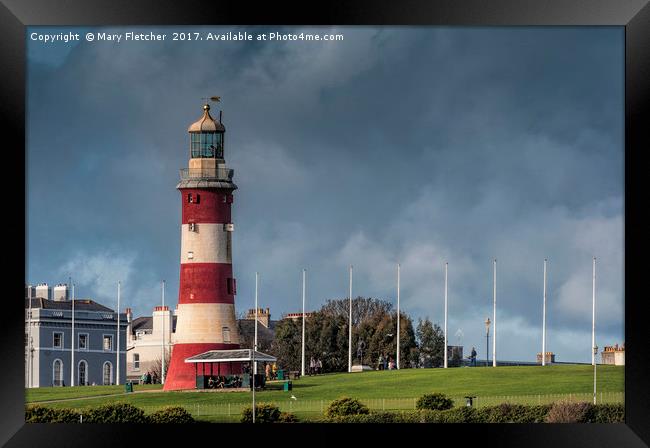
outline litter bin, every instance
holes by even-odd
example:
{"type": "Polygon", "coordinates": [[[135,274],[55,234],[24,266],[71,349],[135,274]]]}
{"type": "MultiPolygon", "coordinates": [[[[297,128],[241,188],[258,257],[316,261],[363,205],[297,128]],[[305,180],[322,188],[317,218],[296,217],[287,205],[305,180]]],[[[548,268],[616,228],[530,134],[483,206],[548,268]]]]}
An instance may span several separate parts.
{"type": "Polygon", "coordinates": [[[290,381],[285,381],[283,385],[283,389],[284,391],[288,391],[292,390],[292,382],[290,381]]]}
{"type": "Polygon", "coordinates": [[[133,383],[131,381],[127,381],[125,384],[125,391],[128,393],[133,392],[133,383]]]}
{"type": "Polygon", "coordinates": [[[277,379],[280,380],[284,380],[284,371],[283,369],[279,369],[278,371],[277,369],[277,379]]]}

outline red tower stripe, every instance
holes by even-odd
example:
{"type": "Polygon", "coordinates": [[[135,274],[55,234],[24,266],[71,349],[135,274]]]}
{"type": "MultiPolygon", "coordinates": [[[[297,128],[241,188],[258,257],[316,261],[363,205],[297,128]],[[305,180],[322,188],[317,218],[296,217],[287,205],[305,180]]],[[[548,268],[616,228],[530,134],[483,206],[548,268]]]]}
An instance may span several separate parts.
{"type": "Polygon", "coordinates": [[[182,197],[182,224],[187,224],[188,222],[203,223],[231,223],[231,205],[232,191],[227,189],[184,189],[180,189],[182,197]],[[189,202],[188,196],[192,194],[192,202],[189,202]],[[198,196],[198,202],[195,200],[198,196]]]}
{"type": "Polygon", "coordinates": [[[232,279],[232,265],[224,263],[182,263],[180,271],[179,304],[206,303],[213,303],[234,304],[234,291],[229,292],[229,279],[232,279]]]}
{"type": "MultiPolygon", "coordinates": [[[[171,390],[196,389],[195,365],[192,363],[186,363],[184,359],[211,350],[222,350],[239,349],[239,344],[199,343],[186,344],[178,343],[173,345],[172,357],[163,390],[171,390]]],[[[221,375],[234,374],[238,374],[242,372],[242,362],[235,362],[231,363],[221,363],[220,370],[221,375]]],[[[199,363],[198,368],[198,375],[201,375],[202,367],[199,363]]],[[[215,375],[217,371],[217,364],[214,364],[213,370],[215,375]]],[[[209,372],[209,365],[206,365],[206,372],[209,372]]]]}

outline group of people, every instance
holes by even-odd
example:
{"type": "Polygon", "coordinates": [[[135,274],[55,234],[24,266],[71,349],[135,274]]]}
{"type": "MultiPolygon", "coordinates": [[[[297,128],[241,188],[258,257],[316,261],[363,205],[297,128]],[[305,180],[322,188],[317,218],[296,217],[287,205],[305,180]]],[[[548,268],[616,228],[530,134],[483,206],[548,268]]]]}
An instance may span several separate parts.
{"type": "Polygon", "coordinates": [[[266,363],[265,368],[265,374],[266,380],[273,380],[277,378],[277,372],[278,368],[276,363],[266,363]]]}
{"type": "Polygon", "coordinates": [[[239,376],[235,376],[229,384],[227,377],[219,375],[217,376],[210,376],[208,380],[208,388],[212,389],[216,388],[233,387],[238,388],[242,387],[242,378],[239,376]]]}
{"type": "Polygon", "coordinates": [[[320,359],[316,359],[313,357],[311,357],[309,365],[309,375],[314,375],[321,374],[322,372],[322,362],[320,359]]]}
{"type": "Polygon", "coordinates": [[[158,377],[156,373],[154,371],[153,376],[148,370],[147,372],[142,374],[141,379],[141,384],[154,384],[158,383],[158,377]]]}
{"type": "Polygon", "coordinates": [[[385,355],[380,355],[378,361],[378,370],[393,370],[397,367],[396,366],[395,362],[392,357],[389,357],[385,355]]]}

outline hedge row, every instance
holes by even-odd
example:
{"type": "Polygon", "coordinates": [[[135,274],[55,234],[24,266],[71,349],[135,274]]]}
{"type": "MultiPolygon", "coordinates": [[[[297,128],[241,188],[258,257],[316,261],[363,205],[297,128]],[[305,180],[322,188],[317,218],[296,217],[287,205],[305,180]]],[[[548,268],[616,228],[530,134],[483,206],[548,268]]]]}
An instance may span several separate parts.
{"type": "Polygon", "coordinates": [[[27,407],[25,413],[25,422],[30,423],[81,423],[83,418],[83,423],[191,423],[195,421],[191,414],[182,407],[167,407],[146,416],[143,410],[126,403],[116,403],[103,405],[81,411],[70,409],[55,409],[36,405],[27,407]]]}
{"type": "Polygon", "coordinates": [[[544,423],[619,423],[624,422],[624,404],[603,404],[595,405],[588,403],[556,403],[552,405],[525,405],[503,404],[496,406],[480,408],[458,407],[447,410],[424,410],[393,412],[377,412],[366,414],[339,416],[323,420],[323,422],[338,423],[544,423]]]}
{"type": "MultiPolygon", "coordinates": [[[[276,405],[268,403],[258,403],[255,407],[256,411],[255,414],[255,423],[295,423],[299,422],[298,418],[293,414],[288,412],[280,412],[279,408],[276,405]]],[[[252,423],[252,406],[245,407],[242,412],[240,422],[243,423],[252,423]]]]}

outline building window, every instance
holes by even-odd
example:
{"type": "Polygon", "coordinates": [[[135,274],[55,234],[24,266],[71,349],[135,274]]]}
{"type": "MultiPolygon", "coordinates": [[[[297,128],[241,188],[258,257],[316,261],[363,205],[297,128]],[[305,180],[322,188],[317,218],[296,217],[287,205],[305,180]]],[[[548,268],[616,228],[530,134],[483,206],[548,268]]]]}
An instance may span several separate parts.
{"type": "Polygon", "coordinates": [[[195,232],[196,230],[196,224],[192,222],[188,223],[188,228],[190,232],[195,232]]]}
{"type": "Polygon", "coordinates": [[[79,334],[78,345],[78,349],[81,350],[88,350],[88,334],[79,334]]]}
{"type": "Polygon", "coordinates": [[[85,360],[81,360],[78,365],[78,385],[86,385],[88,384],[87,373],[87,367],[88,369],[87,363],[85,360]]]}
{"type": "Polygon", "coordinates": [[[61,360],[60,359],[56,359],[53,363],[53,372],[52,385],[55,386],[62,386],[63,384],[63,365],[61,360]]]}
{"type": "Polygon", "coordinates": [[[196,194],[196,196],[194,202],[198,204],[200,201],[200,194],[196,194]]]}
{"type": "Polygon", "coordinates": [[[231,342],[230,339],[230,331],[228,327],[223,327],[222,330],[223,341],[224,343],[228,343],[231,342]]]}
{"type": "Polygon", "coordinates": [[[103,349],[106,351],[108,351],[112,350],[113,340],[112,335],[104,335],[103,338],[103,349]]]}
{"type": "Polygon", "coordinates": [[[188,259],[192,259],[194,258],[194,254],[193,251],[188,251],[187,256],[188,259]]]}
{"type": "Polygon", "coordinates": [[[227,281],[227,293],[232,295],[236,294],[236,286],[235,279],[231,278],[228,278],[227,281]]]}
{"type": "Polygon", "coordinates": [[[61,332],[54,332],[53,335],[53,348],[63,349],[63,333],[61,332]]]}
{"type": "Polygon", "coordinates": [[[135,353],[133,355],[133,370],[139,370],[140,368],[140,359],[139,354],[135,353]]]}
{"type": "Polygon", "coordinates": [[[194,194],[190,193],[188,195],[188,203],[193,203],[193,195],[194,194]]]}
{"type": "Polygon", "coordinates": [[[108,361],[103,364],[103,385],[111,385],[112,383],[112,364],[108,361]]]}

